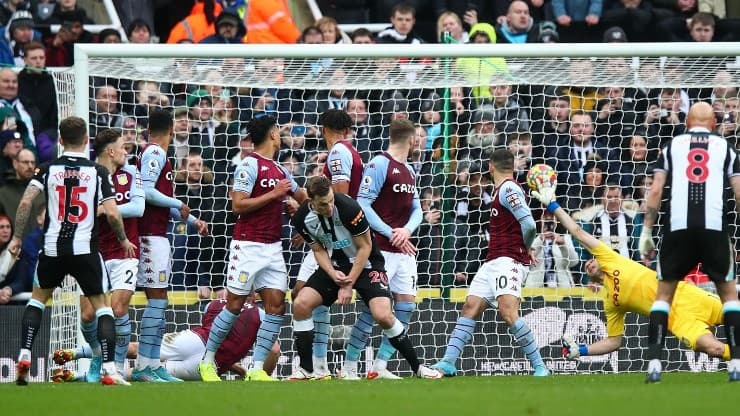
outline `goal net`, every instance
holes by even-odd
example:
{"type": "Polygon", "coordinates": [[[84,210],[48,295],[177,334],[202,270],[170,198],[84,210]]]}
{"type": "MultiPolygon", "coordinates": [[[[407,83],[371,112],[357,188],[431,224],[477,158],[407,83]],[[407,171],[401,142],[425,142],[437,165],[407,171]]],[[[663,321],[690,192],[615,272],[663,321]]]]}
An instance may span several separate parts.
{"type": "MultiPolygon", "coordinates": [[[[651,166],[665,141],[684,130],[687,107],[697,99],[711,102],[719,119],[718,132],[735,143],[738,117],[738,61],[729,49],[720,45],[620,45],[496,45],[432,45],[393,47],[357,45],[316,48],[300,45],[260,47],[174,46],[78,46],[75,74],[56,74],[60,97],[77,115],[89,117],[92,134],[108,126],[121,129],[133,156],[146,140],[147,110],[154,105],[173,109],[175,134],[169,153],[175,170],[175,195],[210,225],[211,237],[200,238],[186,223],[171,222],[169,235],[172,242],[172,285],[166,332],[197,326],[206,301],[197,295],[216,296],[223,287],[229,241],[234,221],[227,196],[234,166],[253,149],[245,136],[246,120],[266,115],[278,118],[283,144],[278,157],[300,184],[320,173],[328,153],[317,124],[320,113],[331,108],[345,109],[354,121],[353,142],[366,162],[387,147],[390,120],[407,117],[419,126],[410,162],[417,173],[424,220],[416,233],[419,294],[409,333],[425,361],[441,359],[463,303],[468,283],[485,258],[489,235],[487,227],[493,185],[486,174],[488,156],[495,146],[507,146],[516,154],[516,177],[522,184],[527,171],[534,163],[549,163],[558,173],[560,202],[581,224],[620,253],[639,261],[637,246],[651,166]]],[[[604,290],[589,284],[582,267],[590,255],[545,216],[535,201],[530,201],[539,228],[535,248],[540,265],[532,270],[523,290],[522,316],[529,322],[546,363],[557,373],[635,371],[645,369],[647,318],[628,314],[625,327],[626,342],[618,352],[574,362],[562,360],[560,340],[565,333],[580,342],[592,342],[607,336],[602,301],[604,290]]],[[[529,364],[494,310],[486,311],[458,367],[465,375],[528,373],[529,364]]],[[[356,304],[332,308],[331,370],[341,367],[344,346],[356,316],[356,304]]],[[[668,339],[668,370],[702,371],[722,368],[718,360],[688,351],[673,336],[668,339]]],[[[291,230],[286,217],[283,229],[285,256],[292,285],[307,247],[290,247],[291,230]]],[[[282,356],[277,372],[289,375],[294,358],[289,307],[281,335],[282,356]]],[[[53,306],[53,318],[66,321],[77,312],[67,304],[53,306]]],[[[55,331],[51,345],[66,345],[76,331],[55,331]]],[[[132,317],[138,322],[145,303],[141,292],[134,297],[132,317]]],[[[389,368],[408,375],[408,366],[396,357],[389,368]]],[[[373,348],[367,348],[361,370],[373,359],[373,348]]],[[[370,345],[378,348],[380,331],[376,328],[370,345]]]]}

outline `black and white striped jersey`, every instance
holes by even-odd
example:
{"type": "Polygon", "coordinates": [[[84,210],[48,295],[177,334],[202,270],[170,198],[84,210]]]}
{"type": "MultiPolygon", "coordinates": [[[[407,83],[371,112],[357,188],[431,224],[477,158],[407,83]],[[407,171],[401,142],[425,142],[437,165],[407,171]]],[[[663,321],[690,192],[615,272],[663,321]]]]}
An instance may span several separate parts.
{"type": "MultiPolygon", "coordinates": [[[[317,213],[310,208],[310,201],[304,201],[292,219],[292,224],[308,244],[319,242],[329,253],[335,265],[342,270],[351,268],[357,255],[357,249],[353,237],[358,236],[370,231],[369,224],[358,202],[345,194],[335,193],[335,201],[331,219],[317,213]]],[[[366,269],[383,270],[385,266],[384,259],[374,239],[372,239],[372,250],[365,266],[366,269]]]]}
{"type": "Polygon", "coordinates": [[[670,197],[667,210],[668,230],[673,231],[688,229],[724,230],[727,225],[726,217],[725,190],[729,185],[729,178],[740,174],[740,161],[733,146],[722,137],[711,133],[703,128],[693,128],[686,133],[675,137],[663,148],[662,154],[655,166],[655,171],[664,171],[667,175],[666,185],[670,185],[670,197]]]}
{"type": "Polygon", "coordinates": [[[46,193],[47,208],[44,229],[43,253],[51,257],[97,253],[99,249],[97,230],[97,208],[99,203],[111,198],[115,198],[109,173],[106,168],[91,161],[82,153],[65,152],[62,156],[39,167],[29,185],[37,188],[46,193]]]}

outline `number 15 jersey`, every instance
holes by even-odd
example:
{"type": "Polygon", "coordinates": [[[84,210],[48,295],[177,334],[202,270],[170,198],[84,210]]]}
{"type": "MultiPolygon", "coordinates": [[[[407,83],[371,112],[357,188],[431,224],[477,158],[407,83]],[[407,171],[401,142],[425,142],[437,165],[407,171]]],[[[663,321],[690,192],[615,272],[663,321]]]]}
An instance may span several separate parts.
{"type": "Polygon", "coordinates": [[[97,253],[99,250],[97,218],[96,213],[98,204],[115,197],[111,184],[109,172],[106,168],[91,161],[82,153],[65,152],[62,156],[38,167],[29,185],[37,188],[46,193],[47,210],[44,226],[44,235],[43,254],[52,257],[97,253]]]}

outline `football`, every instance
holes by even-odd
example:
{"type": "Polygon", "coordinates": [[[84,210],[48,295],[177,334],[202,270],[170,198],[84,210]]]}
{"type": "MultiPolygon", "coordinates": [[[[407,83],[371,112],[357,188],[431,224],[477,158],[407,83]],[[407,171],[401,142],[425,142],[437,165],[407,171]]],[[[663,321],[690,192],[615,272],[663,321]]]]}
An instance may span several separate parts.
{"type": "Polygon", "coordinates": [[[548,183],[552,186],[555,186],[557,182],[556,174],[553,168],[545,164],[535,164],[529,171],[526,178],[528,186],[532,190],[538,190],[538,187],[542,184],[548,183]]]}

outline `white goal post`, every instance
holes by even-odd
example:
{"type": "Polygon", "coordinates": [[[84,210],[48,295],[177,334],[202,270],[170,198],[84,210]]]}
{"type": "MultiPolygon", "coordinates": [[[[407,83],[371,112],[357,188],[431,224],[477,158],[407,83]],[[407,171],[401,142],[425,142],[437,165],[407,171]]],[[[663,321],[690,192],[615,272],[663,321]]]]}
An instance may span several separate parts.
{"type": "MultiPolygon", "coordinates": [[[[322,139],[316,135],[316,120],[323,108],[346,108],[356,122],[355,143],[366,158],[382,150],[391,118],[408,117],[420,125],[417,165],[425,214],[438,210],[441,216],[425,218],[416,240],[419,247],[419,298],[409,332],[425,360],[441,359],[465,295],[465,279],[473,276],[488,238],[484,209],[490,198],[490,184],[482,174],[489,149],[496,145],[509,146],[521,160],[516,177],[520,179],[534,160],[553,164],[564,180],[561,194],[583,226],[628,255],[635,255],[630,233],[640,228],[640,204],[646,170],[661,144],[680,127],[690,100],[712,101],[727,140],[738,140],[739,127],[740,43],[613,43],[609,44],[441,45],[141,45],[75,44],[73,72],[55,73],[62,115],[76,114],[94,125],[99,114],[95,95],[104,85],[114,86],[121,101],[114,115],[135,120],[140,141],[145,127],[146,93],[176,109],[186,108],[189,129],[200,125],[201,157],[210,172],[209,197],[199,198],[207,187],[188,183],[188,154],[175,162],[183,173],[179,198],[202,203],[202,199],[225,200],[232,159],[242,154],[243,123],[257,113],[277,116],[285,146],[279,157],[304,181],[321,164],[322,139]],[[568,122],[582,107],[590,118],[593,149],[599,160],[568,164],[570,137],[579,135],[568,122]],[[602,218],[603,191],[614,182],[620,184],[624,219],[610,231],[602,218]],[[583,183],[595,165],[601,172],[601,187],[587,188],[583,183]],[[565,120],[559,119],[557,105],[566,99],[565,120]],[[205,99],[211,104],[210,120],[200,108],[205,99]]],[[[578,245],[553,256],[553,243],[540,243],[538,252],[553,261],[551,268],[537,271],[541,284],[525,285],[522,312],[536,334],[545,362],[557,373],[642,371],[648,319],[628,315],[625,342],[621,350],[603,357],[587,357],[578,364],[560,359],[560,337],[566,333],[585,343],[607,336],[600,296],[581,284],[582,262],[588,257],[578,245]],[[572,280],[573,288],[551,282],[556,269],[572,280]]],[[[173,292],[180,301],[170,303],[167,332],[197,325],[204,305],[195,295],[204,278],[218,287],[232,220],[225,203],[202,205],[198,213],[210,219],[219,238],[208,242],[208,256],[202,256],[203,242],[190,241],[186,227],[173,223],[171,239],[182,267],[173,292]]],[[[488,311],[458,366],[467,375],[526,373],[530,366],[495,313],[488,311]]],[[[669,371],[715,371],[723,366],[719,361],[685,349],[671,336],[668,341],[669,371]]],[[[344,342],[357,314],[353,305],[332,308],[331,370],[341,367],[344,342]]],[[[293,356],[290,320],[287,316],[280,338],[283,354],[277,372],[289,375],[293,356]]],[[[291,279],[295,277],[304,250],[285,252],[291,279]]],[[[50,348],[70,344],[70,331],[54,332],[50,348]]],[[[53,307],[52,320],[73,313],[73,307],[53,307]]],[[[389,368],[408,375],[408,366],[396,358],[389,368]]],[[[132,321],[138,320],[144,307],[134,301],[132,321]]],[[[376,349],[379,344],[377,328],[371,341],[376,349]]]]}

